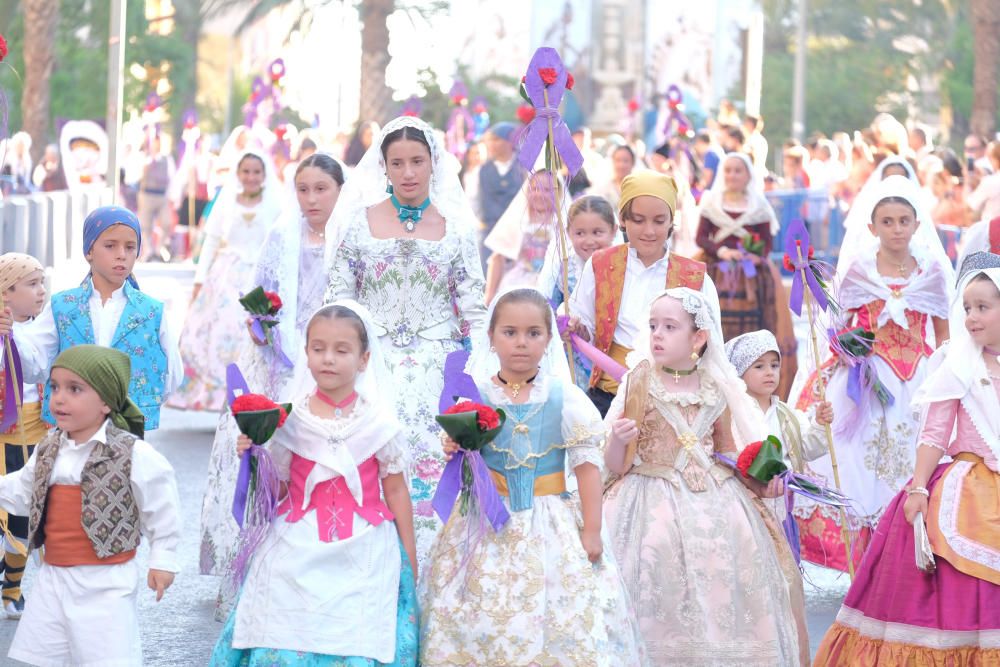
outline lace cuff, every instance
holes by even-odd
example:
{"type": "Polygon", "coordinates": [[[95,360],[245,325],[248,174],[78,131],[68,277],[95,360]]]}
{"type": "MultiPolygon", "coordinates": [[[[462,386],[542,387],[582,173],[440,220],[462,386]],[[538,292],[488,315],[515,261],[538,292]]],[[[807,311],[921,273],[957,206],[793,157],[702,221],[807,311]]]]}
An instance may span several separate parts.
{"type": "Polygon", "coordinates": [[[918,444],[918,448],[921,446],[937,449],[945,453],[949,452],[947,448],[937,443],[927,441],[923,441],[918,444]]]}
{"type": "Polygon", "coordinates": [[[405,443],[400,436],[396,436],[387,442],[382,448],[377,451],[375,455],[379,465],[379,478],[383,479],[389,475],[396,474],[405,474],[408,478],[408,456],[405,449],[405,443]]]}
{"type": "Polygon", "coordinates": [[[592,446],[579,446],[567,449],[567,467],[571,472],[577,467],[585,463],[590,463],[597,467],[600,471],[603,466],[603,456],[599,448],[592,446]]]}

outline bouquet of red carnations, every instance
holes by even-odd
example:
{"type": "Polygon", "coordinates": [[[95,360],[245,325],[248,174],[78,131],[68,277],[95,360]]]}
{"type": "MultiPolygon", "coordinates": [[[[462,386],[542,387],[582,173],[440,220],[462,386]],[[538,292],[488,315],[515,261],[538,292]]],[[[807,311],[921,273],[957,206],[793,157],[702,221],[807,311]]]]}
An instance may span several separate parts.
{"type": "Polygon", "coordinates": [[[264,342],[272,348],[277,358],[289,368],[293,367],[293,363],[282,350],[279,331],[271,331],[280,323],[277,315],[283,306],[283,302],[278,294],[272,291],[265,291],[262,286],[258,286],[240,298],[239,302],[250,315],[251,325],[251,330],[256,339],[264,342]]]}
{"type": "Polygon", "coordinates": [[[290,404],[279,404],[260,394],[244,393],[230,401],[230,409],[241,433],[247,436],[253,444],[241,457],[239,470],[232,508],[233,516],[240,528],[238,548],[231,565],[234,585],[237,589],[242,582],[253,553],[262,542],[269,526],[274,517],[280,490],[280,481],[272,459],[264,445],[285,422],[292,409],[290,404]]]}

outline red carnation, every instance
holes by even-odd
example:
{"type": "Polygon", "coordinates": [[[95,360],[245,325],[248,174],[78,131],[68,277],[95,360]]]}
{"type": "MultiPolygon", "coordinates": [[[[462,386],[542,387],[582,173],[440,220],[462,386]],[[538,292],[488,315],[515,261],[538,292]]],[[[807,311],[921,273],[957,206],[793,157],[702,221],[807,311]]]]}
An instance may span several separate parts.
{"type": "Polygon", "coordinates": [[[787,253],[783,257],[783,266],[787,271],[791,272],[795,271],[795,267],[787,253]]]}
{"type": "Polygon", "coordinates": [[[522,84],[526,83],[526,76],[522,76],[521,82],[522,84]]]}
{"type": "Polygon", "coordinates": [[[737,468],[744,477],[747,477],[749,468],[760,451],[763,444],[761,440],[748,445],[740,454],[737,461],[737,468]]]}
{"type": "Polygon", "coordinates": [[[285,422],[288,416],[285,408],[263,395],[249,393],[235,398],[231,406],[231,411],[234,415],[244,412],[252,412],[278,409],[279,413],[279,420],[277,426],[280,428],[285,422]]]}
{"type": "Polygon", "coordinates": [[[566,88],[568,90],[572,90],[575,84],[575,80],[572,73],[567,73],[567,77],[566,88]]]}
{"type": "Polygon", "coordinates": [[[556,80],[558,76],[556,68],[539,68],[538,73],[542,80],[546,86],[552,85],[556,80]]]}
{"type": "Polygon", "coordinates": [[[0,34],[0,62],[2,62],[8,53],[8,46],[6,41],[2,34],[0,34]]]}
{"type": "Polygon", "coordinates": [[[517,109],[516,113],[519,120],[526,125],[530,123],[535,117],[535,109],[529,105],[520,105],[517,109]]]}
{"type": "Polygon", "coordinates": [[[487,406],[469,401],[465,401],[456,404],[445,410],[443,414],[453,414],[467,412],[477,412],[477,424],[480,430],[487,431],[497,428],[500,424],[499,414],[494,409],[487,406]]]}
{"type": "Polygon", "coordinates": [[[752,233],[752,239],[755,243],[759,243],[761,239],[760,234],[756,233],[752,233]]]}
{"type": "Polygon", "coordinates": [[[639,110],[640,104],[637,98],[634,97],[629,100],[628,105],[628,110],[630,113],[634,113],[639,110]]]}
{"type": "Polygon", "coordinates": [[[271,304],[273,312],[279,311],[282,307],[283,303],[279,295],[275,292],[265,291],[265,295],[271,304]]]}

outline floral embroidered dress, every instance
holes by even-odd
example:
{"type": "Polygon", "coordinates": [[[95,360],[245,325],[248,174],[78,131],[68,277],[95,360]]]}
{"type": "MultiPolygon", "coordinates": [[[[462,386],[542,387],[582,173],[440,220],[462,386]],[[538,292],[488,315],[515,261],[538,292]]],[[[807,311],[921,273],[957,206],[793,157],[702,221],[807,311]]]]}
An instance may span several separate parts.
{"type": "Polygon", "coordinates": [[[254,268],[267,233],[280,211],[276,203],[267,197],[255,207],[246,207],[234,201],[211,214],[206,224],[206,239],[195,275],[195,282],[203,287],[192,302],[180,338],[180,350],[184,365],[184,381],[167,402],[170,408],[216,411],[223,407],[226,393],[225,369],[229,364],[237,361],[247,336],[245,311],[239,301],[240,295],[253,288],[254,268]]]}
{"type": "MultiPolygon", "coordinates": [[[[728,409],[715,381],[702,371],[697,393],[671,393],[652,375],[633,467],[606,490],[604,512],[614,551],[635,611],[651,665],[676,665],[766,667],[807,664],[808,650],[800,576],[784,537],[769,510],[726,468],[712,460],[713,452],[736,453],[728,409]]],[[[621,416],[626,400],[620,391],[607,414],[621,416]]]]}
{"type": "Polygon", "coordinates": [[[415,667],[417,658],[417,611],[413,570],[401,545],[391,513],[382,498],[381,478],[405,472],[407,455],[398,425],[393,428],[391,419],[361,396],[348,416],[331,420],[314,415],[309,408],[310,394],[296,401],[288,421],[267,445],[280,476],[289,486],[265,539],[255,553],[237,603],[217,643],[211,663],[215,667],[263,666],[274,667],[373,667],[390,664],[399,667],[415,667]]]}
{"type": "Polygon", "coordinates": [[[482,298],[484,284],[475,231],[447,219],[445,236],[439,241],[403,238],[379,239],[371,235],[366,210],[361,209],[350,222],[333,261],[325,302],[343,298],[355,299],[371,311],[395,386],[386,389],[395,399],[398,419],[402,423],[412,465],[411,480],[418,562],[424,563],[432,541],[441,524],[430,506],[444,463],[439,436],[440,428],[434,420],[443,384],[444,358],[451,352],[463,348],[473,328],[481,326],[484,313],[482,298]]]}
{"type": "MultiPolygon", "coordinates": [[[[851,397],[851,368],[834,356],[821,368],[826,382],[826,397],[832,404],[835,416],[833,430],[842,492],[849,497],[860,524],[852,528],[865,530],[860,547],[855,549],[855,562],[860,561],[869,532],[874,528],[888,503],[912,475],[919,424],[919,408],[911,405],[911,399],[926,375],[926,362],[931,353],[932,317],[947,318],[951,287],[936,262],[917,256],[918,269],[906,279],[880,276],[873,256],[859,257],[845,274],[838,299],[842,308],[852,312],[850,328],[860,327],[875,334],[873,349],[868,360],[879,381],[893,398],[890,406],[862,390],[860,403],[851,397]]],[[[794,512],[799,521],[803,558],[812,562],[847,571],[837,509],[798,498],[794,512]]],[[[831,458],[826,455],[809,463],[811,471],[833,487],[831,458]]],[[[815,373],[800,394],[797,407],[806,410],[815,400],[815,373]]]]}
{"type": "MultiPolygon", "coordinates": [[[[281,322],[275,331],[283,338],[283,350],[293,362],[304,355],[304,343],[297,334],[304,334],[309,318],[321,306],[325,285],[324,246],[304,243],[308,235],[302,222],[295,218],[286,225],[275,226],[268,235],[254,273],[253,284],[278,293],[284,303],[278,315],[281,322]]],[[[200,570],[202,574],[224,575],[229,564],[239,531],[231,510],[239,465],[234,446],[240,431],[227,409],[220,416],[211,454],[201,518],[200,570]]],[[[280,400],[290,399],[288,392],[293,376],[293,371],[275,360],[273,348],[254,345],[244,325],[238,364],[251,391],[280,400]]],[[[227,613],[231,600],[221,600],[220,611],[222,618],[227,613]]],[[[240,322],[246,322],[245,310],[240,317],[240,322]]]]}
{"type": "Polygon", "coordinates": [[[540,375],[532,386],[528,402],[514,405],[495,384],[479,387],[485,401],[506,411],[506,424],[498,437],[482,453],[511,518],[497,534],[488,527],[466,560],[472,515],[455,510],[435,543],[420,582],[421,632],[421,663],[424,667],[483,665],[543,665],[632,666],[645,664],[638,632],[613,555],[606,548],[600,564],[591,565],[580,541],[582,522],[578,497],[566,493],[566,474],[585,462],[600,467],[603,430],[597,411],[580,388],[550,376],[540,375]]]}

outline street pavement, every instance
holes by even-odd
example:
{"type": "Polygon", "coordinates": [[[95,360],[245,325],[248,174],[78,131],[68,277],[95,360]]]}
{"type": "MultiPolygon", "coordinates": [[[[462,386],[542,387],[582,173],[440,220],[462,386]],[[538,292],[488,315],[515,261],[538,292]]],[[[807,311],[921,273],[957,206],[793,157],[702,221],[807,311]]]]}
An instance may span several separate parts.
{"type": "MultiPolygon", "coordinates": [[[[165,410],[161,420],[163,428],[148,435],[149,442],[165,455],[175,469],[180,495],[184,529],[179,558],[182,569],[160,603],[155,602],[155,594],[143,585],[139,597],[139,612],[145,665],[169,667],[190,667],[206,664],[223,625],[214,620],[214,605],[220,578],[198,575],[201,502],[205,488],[207,467],[217,415],[165,410]]],[[[813,652],[834,618],[848,586],[847,576],[820,568],[806,566],[805,587],[808,628],[813,652]]],[[[171,324],[180,331],[190,291],[192,268],[152,264],[137,267],[136,273],[143,289],[166,301],[171,324]]],[[[18,623],[0,619],[0,666],[21,664],[5,657],[18,623]]],[[[32,559],[28,564],[24,587],[26,599],[30,605],[32,578],[38,565],[32,559]]],[[[64,289],[75,276],[61,275],[53,279],[54,289],[64,289]]],[[[147,547],[142,545],[138,557],[143,565],[148,559],[147,547]]]]}

